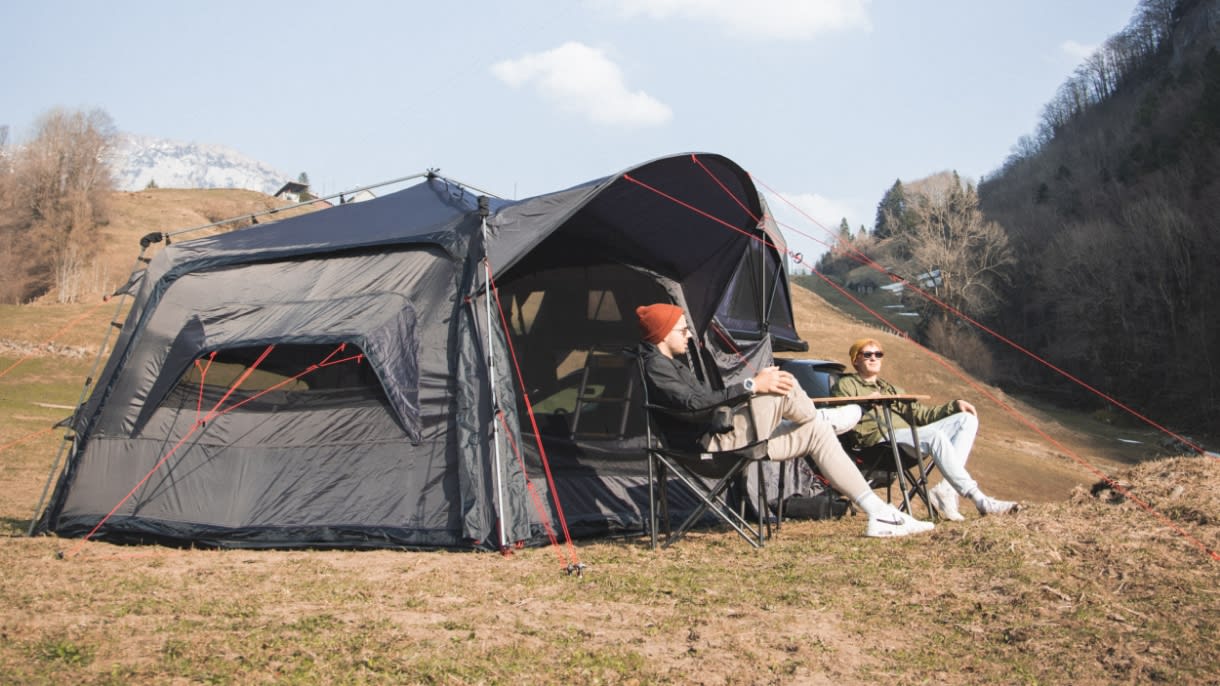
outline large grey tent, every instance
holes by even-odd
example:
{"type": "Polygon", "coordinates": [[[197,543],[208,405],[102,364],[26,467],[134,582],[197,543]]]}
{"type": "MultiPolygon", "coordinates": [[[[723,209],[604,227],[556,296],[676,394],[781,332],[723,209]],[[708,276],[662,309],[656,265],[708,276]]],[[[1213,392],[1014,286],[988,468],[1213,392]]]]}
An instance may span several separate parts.
{"type": "Polygon", "coordinates": [[[723,383],[769,360],[775,347],[801,349],[788,298],[782,240],[747,172],[721,155],[685,154],[660,159],[563,191],[519,201],[490,200],[438,175],[385,197],[164,247],[127,287],[133,303],[104,370],[71,421],[72,445],[38,530],[110,540],[258,547],[320,546],[497,547],[541,543],[562,512],[573,537],[642,531],[647,500],[642,418],[625,349],[637,341],[636,305],[665,300],[685,305],[701,338],[706,374],[723,383]]]}

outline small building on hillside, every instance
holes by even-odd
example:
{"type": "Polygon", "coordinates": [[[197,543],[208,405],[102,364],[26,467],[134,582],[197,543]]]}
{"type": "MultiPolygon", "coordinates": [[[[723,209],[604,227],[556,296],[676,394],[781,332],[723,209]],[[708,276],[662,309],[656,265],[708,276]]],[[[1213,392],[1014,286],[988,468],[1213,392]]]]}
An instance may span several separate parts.
{"type": "Polygon", "coordinates": [[[377,196],[368,189],[363,189],[350,193],[340,194],[340,204],[346,204],[356,202],[361,202],[373,199],[377,196]]]}
{"type": "Polygon", "coordinates": [[[303,202],[315,199],[315,197],[310,191],[309,185],[295,181],[287,181],[274,195],[274,197],[281,197],[290,202],[295,203],[303,202]]]}

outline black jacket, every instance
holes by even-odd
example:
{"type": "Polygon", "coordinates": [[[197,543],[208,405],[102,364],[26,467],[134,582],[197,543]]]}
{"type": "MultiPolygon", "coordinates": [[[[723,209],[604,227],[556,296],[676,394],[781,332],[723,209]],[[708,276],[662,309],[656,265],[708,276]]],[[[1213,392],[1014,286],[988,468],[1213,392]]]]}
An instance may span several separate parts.
{"type": "Polygon", "coordinates": [[[749,398],[750,394],[742,383],[736,383],[723,390],[715,390],[697,377],[683,358],[669,358],[660,353],[655,345],[641,342],[639,351],[646,377],[649,402],[654,405],[682,412],[688,413],[685,420],[676,415],[666,414],[658,418],[665,437],[671,447],[685,449],[705,446],[704,436],[712,429],[710,413],[700,411],[723,405],[730,405],[749,398]]]}

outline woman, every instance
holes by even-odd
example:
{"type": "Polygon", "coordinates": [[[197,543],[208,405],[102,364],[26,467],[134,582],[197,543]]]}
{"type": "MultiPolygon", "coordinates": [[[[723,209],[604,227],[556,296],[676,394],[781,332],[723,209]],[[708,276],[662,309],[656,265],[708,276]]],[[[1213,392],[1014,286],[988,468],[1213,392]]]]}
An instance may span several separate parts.
{"type": "MultiPolygon", "coordinates": [[[[999,500],[986,495],[965,468],[978,428],[977,409],[970,403],[960,399],[929,408],[913,400],[892,417],[897,443],[914,445],[913,432],[900,414],[912,417],[918,430],[921,451],[930,454],[945,479],[928,491],[933,505],[947,519],[957,521],[965,519],[958,510],[958,493],[973,501],[980,515],[1015,513],[1021,508],[1017,502],[999,500]]],[[[849,356],[856,373],[842,376],[831,391],[833,396],[901,395],[905,391],[880,377],[884,354],[881,344],[873,338],[857,340],[849,349],[849,356]]],[[[887,439],[874,409],[862,417],[847,439],[863,449],[887,439]]]]}

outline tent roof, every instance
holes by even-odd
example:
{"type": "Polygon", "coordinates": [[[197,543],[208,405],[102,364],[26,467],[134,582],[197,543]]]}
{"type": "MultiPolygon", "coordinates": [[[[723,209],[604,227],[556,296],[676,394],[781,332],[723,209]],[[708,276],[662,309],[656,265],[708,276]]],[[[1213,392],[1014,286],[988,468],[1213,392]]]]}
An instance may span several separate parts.
{"type": "MultiPolygon", "coordinates": [[[[660,158],[562,191],[518,201],[488,199],[490,237],[486,251],[497,279],[502,280],[514,270],[551,265],[572,266],[610,260],[644,267],[682,283],[695,324],[702,329],[710,320],[736,266],[742,243],[752,240],[764,211],[748,174],[731,160],[716,154],[692,153],[660,158]]],[[[414,186],[364,203],[353,203],[260,226],[174,244],[156,256],[150,266],[150,277],[160,280],[188,272],[231,264],[415,243],[433,244],[458,258],[470,233],[477,229],[478,198],[471,190],[435,175],[414,186]]]]}
{"type": "Polygon", "coordinates": [[[707,325],[737,266],[743,244],[755,239],[763,212],[758,192],[743,169],[721,155],[694,153],[661,158],[584,185],[506,205],[491,219],[494,232],[488,250],[492,265],[503,278],[514,269],[530,269],[543,264],[576,265],[609,261],[635,264],[682,283],[690,312],[700,330],[707,325]]]}
{"type": "Polygon", "coordinates": [[[347,204],[258,226],[174,244],[154,258],[153,269],[160,267],[166,271],[190,271],[250,261],[262,261],[310,254],[329,253],[387,245],[425,242],[432,243],[452,252],[454,248],[454,229],[477,208],[477,198],[468,191],[443,179],[433,177],[424,182],[395,193],[364,202],[347,204]]]}

